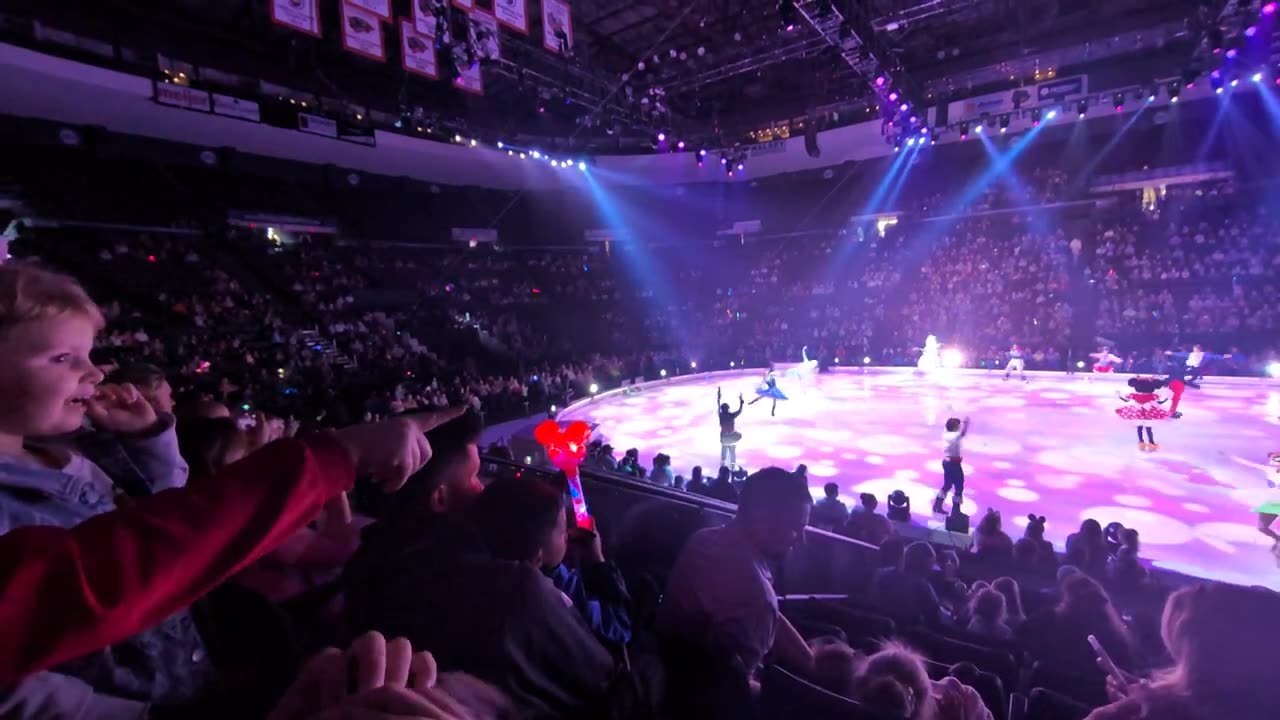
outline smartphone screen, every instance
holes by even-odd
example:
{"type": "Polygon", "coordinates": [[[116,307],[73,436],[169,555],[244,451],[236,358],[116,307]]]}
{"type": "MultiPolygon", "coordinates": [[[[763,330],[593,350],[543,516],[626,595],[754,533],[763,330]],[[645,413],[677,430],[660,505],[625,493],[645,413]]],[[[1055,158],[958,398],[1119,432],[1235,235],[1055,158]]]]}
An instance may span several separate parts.
{"type": "Polygon", "coordinates": [[[1113,677],[1123,686],[1129,683],[1123,672],[1115,664],[1105,649],[1100,643],[1095,636],[1090,634],[1087,639],[1107,673],[1113,677]]]}

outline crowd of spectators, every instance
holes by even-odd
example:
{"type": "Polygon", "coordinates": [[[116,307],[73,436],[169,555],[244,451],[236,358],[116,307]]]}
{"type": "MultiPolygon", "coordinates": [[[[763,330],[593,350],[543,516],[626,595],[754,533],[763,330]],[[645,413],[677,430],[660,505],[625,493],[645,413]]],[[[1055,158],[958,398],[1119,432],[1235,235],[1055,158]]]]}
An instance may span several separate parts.
{"type": "MultiPolygon", "coordinates": [[[[972,554],[905,540],[871,494],[848,509],[833,485],[813,504],[805,469],[693,468],[686,480],[676,459],[593,445],[589,466],[733,504],[733,520],[674,538],[669,561],[627,565],[606,554],[601,531],[576,526],[559,477],[505,473],[480,461],[483,423],[536,414],[600,389],[702,363],[798,361],[802,347],[823,363],[913,364],[926,334],[991,368],[1014,343],[1026,349],[1030,368],[1062,369],[1098,335],[1114,337],[1130,368],[1166,362],[1164,350],[1195,339],[1233,350],[1218,371],[1256,372],[1264,347],[1237,352],[1232,334],[1276,330],[1276,220],[1228,185],[1171,194],[1157,213],[1124,206],[1083,219],[1026,209],[1064,199],[1067,176],[1048,171],[979,199],[966,219],[938,221],[933,210],[895,224],[857,224],[813,238],[722,241],[691,258],[688,247],[550,250],[379,246],[317,231],[276,235],[223,222],[182,222],[154,231],[64,227],[30,229],[9,246],[20,260],[0,267],[0,614],[7,636],[0,658],[0,717],[260,717],[329,720],[346,717],[527,718],[743,717],[760,709],[777,718],[824,697],[851,717],[1009,720],[1022,697],[1025,718],[1263,718],[1280,701],[1263,676],[1280,599],[1268,590],[1208,584],[1166,595],[1141,562],[1138,530],[1086,520],[1057,555],[1036,516],[1016,542],[993,511],[978,521],[972,554]],[[840,599],[779,598],[774,578],[810,525],[879,549],[870,566],[848,569],[840,599]],[[1119,670],[1096,669],[1095,639],[1119,670]]],[[[947,195],[923,201],[931,209],[950,207],[947,195]]]]}

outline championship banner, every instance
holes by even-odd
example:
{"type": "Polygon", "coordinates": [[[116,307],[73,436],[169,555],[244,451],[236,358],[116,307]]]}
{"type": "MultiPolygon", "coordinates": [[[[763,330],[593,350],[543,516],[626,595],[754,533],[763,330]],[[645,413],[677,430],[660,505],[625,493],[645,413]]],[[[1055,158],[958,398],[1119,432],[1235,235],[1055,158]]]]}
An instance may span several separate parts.
{"type": "Polygon", "coordinates": [[[338,136],[338,129],[336,121],[320,116],[304,113],[299,113],[297,117],[297,122],[298,130],[308,133],[336,139],[338,136]]]}
{"type": "Polygon", "coordinates": [[[480,58],[488,60],[498,60],[502,57],[498,22],[495,16],[478,9],[470,14],[469,21],[472,34],[476,41],[477,52],[480,58]]]}
{"type": "Polygon", "coordinates": [[[270,0],[270,12],[271,20],[275,23],[317,37],[321,37],[321,27],[318,6],[318,0],[270,0]]]}
{"type": "Polygon", "coordinates": [[[383,42],[383,33],[379,16],[367,10],[353,5],[347,0],[342,0],[341,5],[342,39],[344,49],[355,54],[374,60],[385,62],[385,48],[383,42]]]}
{"type": "Polygon", "coordinates": [[[473,66],[468,66],[464,57],[455,56],[460,72],[459,76],[454,82],[455,86],[466,92],[479,95],[484,94],[481,64],[477,61],[473,66]]]}
{"type": "Polygon", "coordinates": [[[996,114],[1013,111],[1013,91],[1007,90],[970,98],[950,103],[948,110],[948,117],[950,122],[973,119],[983,114],[996,114]]]}
{"type": "Polygon", "coordinates": [[[414,24],[407,20],[401,20],[401,46],[402,66],[406,71],[434,79],[439,79],[439,72],[437,64],[437,56],[433,35],[420,32],[415,28],[414,24]]]}
{"type": "Polygon", "coordinates": [[[157,103],[175,107],[204,112],[211,112],[211,100],[209,92],[175,84],[153,81],[154,93],[154,98],[157,103]]]}
{"type": "Polygon", "coordinates": [[[378,16],[383,22],[390,22],[392,19],[391,0],[345,0],[353,6],[358,7],[378,16]]]}
{"type": "Polygon", "coordinates": [[[254,122],[261,122],[260,106],[256,102],[242,99],[231,96],[214,93],[212,97],[212,107],[215,114],[231,117],[254,122]]]}
{"type": "Polygon", "coordinates": [[[567,0],[543,0],[542,7],[542,19],[544,47],[553,52],[559,52],[561,48],[561,40],[559,35],[563,35],[567,55],[573,49],[573,35],[570,6],[567,0]]]}
{"type": "Polygon", "coordinates": [[[412,15],[414,27],[419,33],[429,35],[434,38],[436,23],[433,11],[434,4],[434,0],[413,0],[412,6],[413,10],[412,15]]]}
{"type": "Polygon", "coordinates": [[[494,14],[498,22],[514,30],[527,35],[529,34],[528,14],[528,7],[527,0],[494,0],[493,6],[494,14]]]}

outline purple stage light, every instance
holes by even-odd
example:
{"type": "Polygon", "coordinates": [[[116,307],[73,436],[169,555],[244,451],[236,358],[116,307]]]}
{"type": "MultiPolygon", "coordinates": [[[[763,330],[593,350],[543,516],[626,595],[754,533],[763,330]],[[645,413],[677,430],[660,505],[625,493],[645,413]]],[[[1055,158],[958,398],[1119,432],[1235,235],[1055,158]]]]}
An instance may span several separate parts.
{"type": "Polygon", "coordinates": [[[905,112],[909,109],[909,105],[907,103],[903,103],[900,107],[901,112],[905,112]]]}
{"type": "Polygon", "coordinates": [[[721,159],[721,163],[722,165],[726,165],[728,161],[727,158],[722,157],[721,159]]]}
{"type": "Polygon", "coordinates": [[[678,149],[682,150],[686,147],[684,141],[679,141],[677,144],[678,149]]]}
{"type": "Polygon", "coordinates": [[[740,163],[736,166],[736,170],[740,171],[744,170],[744,164],[740,163]]]}
{"type": "Polygon", "coordinates": [[[1229,59],[1235,59],[1238,55],[1238,49],[1232,48],[1226,52],[1226,57],[1229,59]]]}
{"type": "Polygon", "coordinates": [[[664,132],[660,132],[657,134],[657,138],[659,142],[663,142],[666,141],[666,135],[664,132]]]}
{"type": "Polygon", "coordinates": [[[1278,4],[1277,2],[1269,2],[1263,6],[1261,11],[1263,15],[1273,15],[1276,13],[1278,4]]]}
{"type": "Polygon", "coordinates": [[[1244,31],[1244,36],[1252,38],[1257,34],[1257,26],[1248,26],[1244,31]]]}
{"type": "Polygon", "coordinates": [[[882,87],[886,84],[887,80],[886,80],[885,76],[881,75],[875,79],[875,83],[877,87],[882,87]]]}
{"type": "Polygon", "coordinates": [[[899,99],[899,94],[895,91],[889,93],[888,97],[891,102],[895,102],[899,99]]]}

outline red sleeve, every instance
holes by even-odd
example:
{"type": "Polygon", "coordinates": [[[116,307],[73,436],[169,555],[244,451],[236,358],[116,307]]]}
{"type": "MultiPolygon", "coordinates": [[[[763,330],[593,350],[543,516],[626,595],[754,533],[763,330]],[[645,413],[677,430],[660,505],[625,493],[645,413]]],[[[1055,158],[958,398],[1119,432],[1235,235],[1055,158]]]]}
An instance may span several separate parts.
{"type": "Polygon", "coordinates": [[[355,472],[345,449],[324,435],[305,439],[277,441],[202,481],[168,490],[69,528],[29,525],[0,536],[0,624],[5,639],[0,644],[0,683],[7,683],[132,636],[185,607],[275,547],[318,514],[327,500],[352,486],[355,472]]]}

